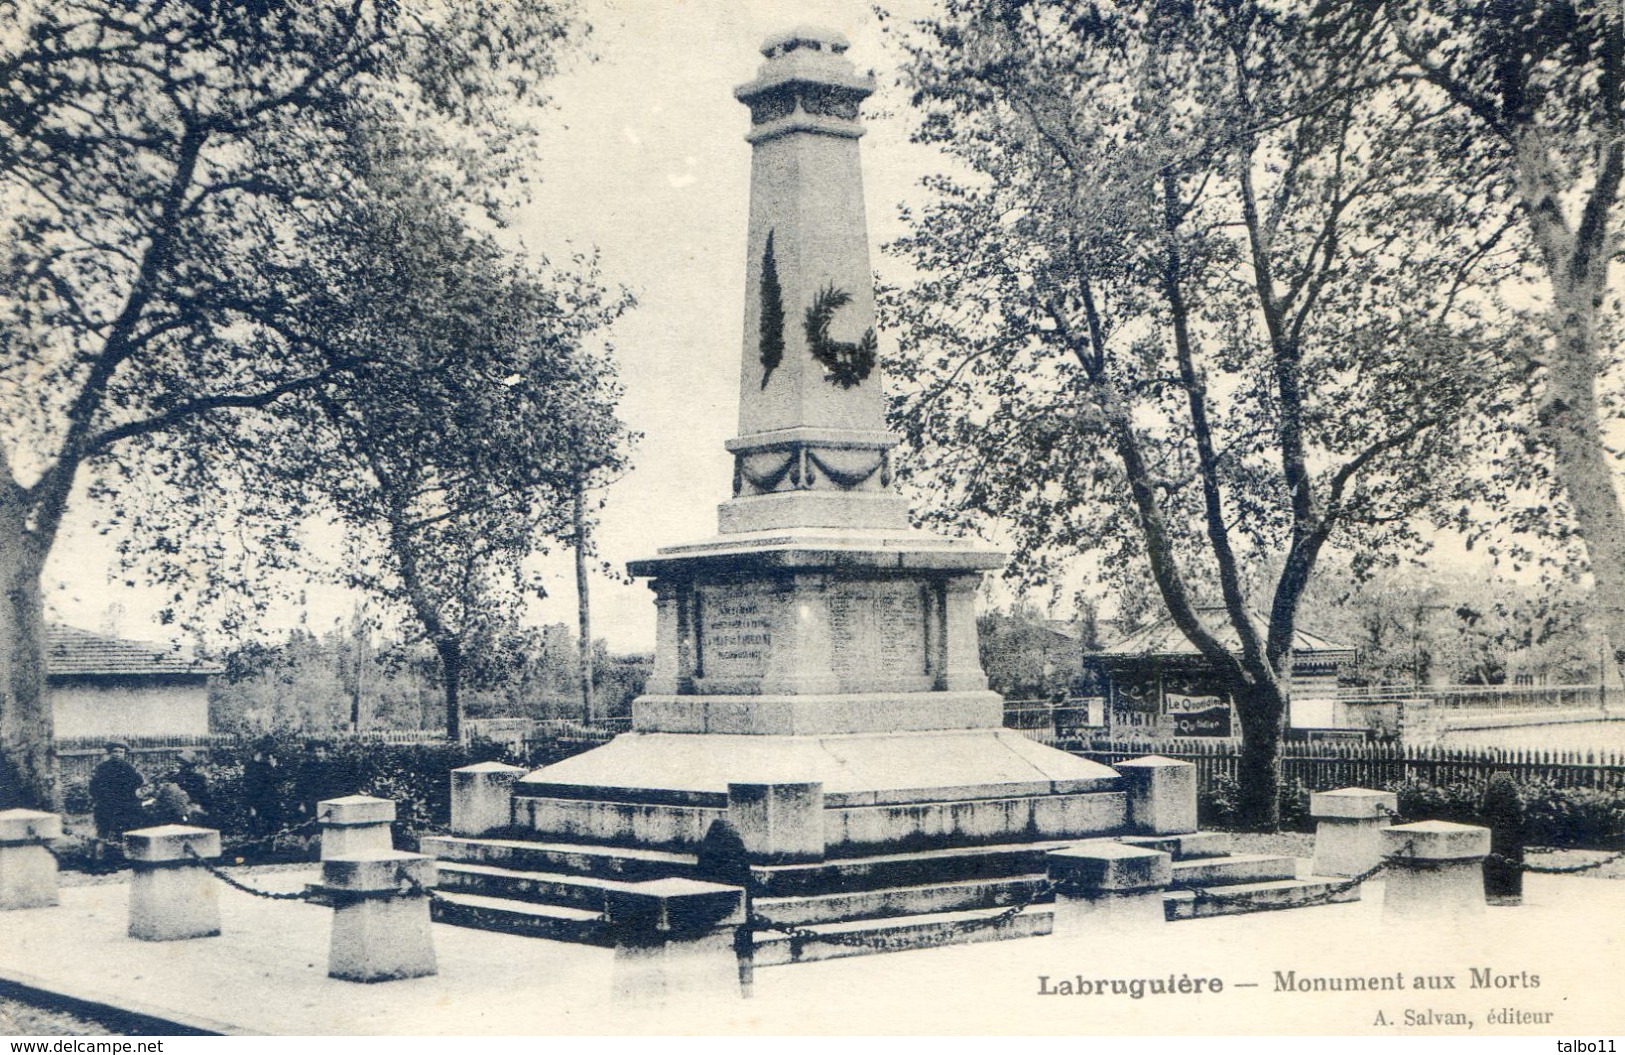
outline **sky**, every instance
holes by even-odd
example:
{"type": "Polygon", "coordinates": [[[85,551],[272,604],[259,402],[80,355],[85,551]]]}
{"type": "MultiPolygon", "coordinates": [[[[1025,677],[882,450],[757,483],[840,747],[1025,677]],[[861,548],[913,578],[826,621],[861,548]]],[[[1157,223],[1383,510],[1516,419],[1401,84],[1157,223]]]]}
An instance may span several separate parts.
{"type": "MultiPolygon", "coordinates": [[[[737,432],[750,152],[747,109],[733,98],[734,87],[755,77],[764,38],[800,24],[833,28],[847,35],[857,69],[876,73],[880,91],[865,104],[868,132],[861,142],[872,263],[883,277],[900,277],[880,246],[902,234],[898,204],[920,199],[919,180],[945,166],[934,150],[910,144],[907,104],[895,87],[897,61],[867,0],[806,0],[792,4],[752,0],[580,0],[594,61],[573,57],[553,85],[554,107],[541,118],[543,155],[532,177],[537,189],[512,230],[528,250],[563,261],[576,252],[597,249],[605,281],[629,288],[639,303],[610,334],[624,387],[621,416],[642,438],[632,455],[633,470],[606,491],[597,538],[602,561],[614,570],[667,546],[700,540],[716,534],[716,507],[729,493],[733,465],[722,444],[737,432]]],[[[90,507],[81,494],[47,569],[45,585],[50,617],[73,625],[141,640],[166,641],[173,633],[155,618],[165,598],[115,577],[111,541],[90,529],[90,507]]],[[[595,572],[591,584],[594,633],[618,653],[653,650],[653,597],[644,584],[595,572]]],[[[306,604],[280,603],[260,629],[273,634],[300,623],[319,633],[349,619],[357,598],[339,590],[292,583],[306,604]]],[[[528,613],[533,624],[576,623],[576,599],[572,555],[562,549],[541,562],[551,596],[528,613]]],[[[892,23],[929,13],[930,0],[891,0],[892,23]]],[[[1441,538],[1434,562],[1467,559],[1457,539],[1441,538]]],[[[895,345],[880,333],[882,360],[895,345]]]]}
{"type": "MultiPolygon", "coordinates": [[[[792,4],[745,0],[584,0],[594,62],[572,60],[554,84],[554,107],[542,120],[544,150],[533,200],[517,219],[515,233],[529,249],[563,261],[573,252],[597,248],[606,281],[629,287],[639,304],[611,333],[625,391],[621,417],[643,437],[633,454],[634,469],[606,491],[598,536],[601,558],[614,569],[666,547],[716,534],[716,505],[728,496],[733,466],[722,444],[737,432],[749,167],[748,112],[731,91],[754,76],[765,37],[796,25],[825,26],[845,33],[859,71],[874,70],[883,88],[866,108],[870,114],[897,108],[898,117],[871,119],[862,146],[872,263],[885,271],[879,244],[902,233],[896,207],[939,162],[933,152],[908,144],[906,117],[886,90],[895,82],[895,58],[882,47],[880,27],[866,0],[808,0],[792,4]]],[[[46,570],[46,596],[52,619],[141,640],[164,640],[169,634],[155,619],[163,598],[114,576],[112,546],[91,529],[83,495],[46,570]]],[[[654,600],[645,585],[594,574],[591,586],[595,634],[617,651],[653,650],[654,600]]],[[[312,588],[303,609],[286,604],[272,614],[268,630],[304,623],[319,632],[350,616],[355,599],[338,591],[312,588]]],[[[575,622],[575,585],[570,554],[563,550],[542,562],[551,596],[530,614],[539,623],[575,622]]],[[[890,5],[895,14],[923,13],[924,0],[890,5]]]]}

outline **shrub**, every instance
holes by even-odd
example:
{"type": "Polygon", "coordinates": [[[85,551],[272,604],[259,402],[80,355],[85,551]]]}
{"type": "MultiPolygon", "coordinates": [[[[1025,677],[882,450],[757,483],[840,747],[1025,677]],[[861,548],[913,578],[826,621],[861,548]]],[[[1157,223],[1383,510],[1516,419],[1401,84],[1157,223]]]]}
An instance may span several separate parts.
{"type": "Polygon", "coordinates": [[[1526,781],[1521,789],[1526,809],[1526,830],[1529,843],[1536,845],[1600,848],[1617,847],[1625,836],[1625,790],[1560,787],[1548,780],[1526,781]]]}
{"type": "MultiPolygon", "coordinates": [[[[1510,781],[1525,808],[1524,829],[1526,844],[1581,848],[1609,848],[1625,840],[1625,789],[1606,789],[1563,787],[1543,778],[1510,781]]],[[[1388,785],[1399,797],[1399,811],[1407,821],[1434,819],[1490,826],[1492,818],[1485,817],[1483,805],[1487,789],[1484,781],[1434,785],[1414,778],[1388,785]]]]}
{"type": "MultiPolygon", "coordinates": [[[[449,771],[478,761],[500,760],[529,765],[529,759],[509,754],[503,745],[481,741],[466,745],[449,743],[391,744],[355,739],[316,739],[285,730],[214,748],[198,769],[207,786],[196,802],[205,811],[199,822],[221,830],[226,856],[252,860],[312,859],[316,854],[316,808],[319,801],[351,794],[366,794],[393,800],[397,807],[396,839],[401,846],[415,846],[421,833],[444,830],[450,821],[449,771]]],[[[71,812],[89,812],[88,786],[81,781],[64,788],[66,808],[71,812]]]]}
{"type": "Polygon", "coordinates": [[[1235,826],[1239,801],[1239,784],[1234,778],[1226,774],[1217,774],[1208,785],[1198,788],[1198,824],[1204,827],[1230,828],[1235,826]]]}
{"type": "Polygon", "coordinates": [[[1280,824],[1283,831],[1309,832],[1314,830],[1315,822],[1310,811],[1312,789],[1302,781],[1294,780],[1289,782],[1284,781],[1280,790],[1280,824]]]}
{"type": "Polygon", "coordinates": [[[64,812],[70,814],[82,814],[92,812],[94,805],[90,795],[88,780],[65,781],[62,788],[64,812]]]}
{"type": "Polygon", "coordinates": [[[1406,821],[1443,820],[1461,823],[1478,823],[1483,790],[1483,782],[1456,782],[1438,785],[1413,777],[1389,784],[1387,790],[1395,792],[1398,798],[1398,811],[1406,821]]]}

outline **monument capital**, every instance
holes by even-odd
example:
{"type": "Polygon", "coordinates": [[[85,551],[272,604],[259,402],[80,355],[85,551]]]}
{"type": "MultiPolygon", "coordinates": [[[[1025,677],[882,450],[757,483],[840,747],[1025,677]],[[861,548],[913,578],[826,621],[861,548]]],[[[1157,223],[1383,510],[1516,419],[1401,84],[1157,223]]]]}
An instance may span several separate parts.
{"type": "Polygon", "coordinates": [[[873,76],[858,73],[851,61],[844,56],[849,44],[841,33],[816,27],[802,26],[769,37],[760,49],[767,60],[760,65],[755,79],[735,89],[735,97],[751,107],[753,128],[748,138],[753,144],[767,138],[798,132],[855,138],[863,133],[858,120],[858,104],[876,88],[873,76]]]}

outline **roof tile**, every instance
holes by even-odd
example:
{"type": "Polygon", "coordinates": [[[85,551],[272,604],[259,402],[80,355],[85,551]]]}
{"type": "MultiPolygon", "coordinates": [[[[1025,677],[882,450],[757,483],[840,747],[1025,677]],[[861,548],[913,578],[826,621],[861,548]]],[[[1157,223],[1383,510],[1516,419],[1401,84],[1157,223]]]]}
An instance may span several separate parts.
{"type": "Polygon", "coordinates": [[[75,675],[196,675],[220,673],[223,668],[214,663],[198,660],[175,647],[116,639],[53,623],[47,627],[47,673],[52,676],[75,675]]]}

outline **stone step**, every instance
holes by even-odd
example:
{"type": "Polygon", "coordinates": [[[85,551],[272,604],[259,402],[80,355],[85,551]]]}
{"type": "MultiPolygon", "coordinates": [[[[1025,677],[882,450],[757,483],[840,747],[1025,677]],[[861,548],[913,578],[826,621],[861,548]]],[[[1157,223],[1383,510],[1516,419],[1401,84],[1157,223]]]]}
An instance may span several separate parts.
{"type": "MultiPolygon", "coordinates": [[[[1045,881],[1039,874],[1012,878],[923,885],[839,893],[756,898],[753,904],[758,915],[775,923],[801,924],[1003,907],[1022,901],[1045,881]]],[[[560,874],[457,861],[442,861],[439,865],[440,890],[505,900],[600,911],[606,890],[631,890],[636,884],[594,876],[560,874]]]]}
{"type": "Polygon", "coordinates": [[[1225,844],[1226,836],[1218,832],[1196,832],[1176,835],[1124,836],[1117,840],[1125,844],[1169,853],[1175,861],[1228,856],[1230,852],[1225,844]]]}
{"type": "Polygon", "coordinates": [[[1046,853],[1079,843],[1075,840],[941,849],[783,865],[753,865],[751,871],[760,897],[812,896],[986,880],[1011,879],[1044,874],[1047,870],[1046,853]]]}
{"type": "MultiPolygon", "coordinates": [[[[757,897],[752,904],[756,916],[771,923],[803,925],[835,921],[886,918],[983,909],[998,909],[1027,900],[1045,883],[1043,876],[1027,876],[1022,878],[925,885],[871,891],[788,897],[757,897]]],[[[1053,900],[1053,894],[1042,899],[1053,900]]]]}
{"type": "Polygon", "coordinates": [[[439,889],[511,900],[569,907],[593,911],[602,911],[606,890],[632,891],[637,884],[594,876],[573,875],[523,870],[474,863],[441,861],[438,867],[439,889]]]}
{"type": "Polygon", "coordinates": [[[422,839],[422,852],[446,861],[482,864],[518,870],[605,878],[629,882],[677,876],[696,879],[698,872],[697,857],[691,854],[641,848],[613,847],[599,845],[507,839],[432,836],[422,839]]]}
{"type": "Polygon", "coordinates": [[[1165,916],[1170,921],[1263,911],[1310,907],[1315,905],[1356,901],[1360,899],[1360,886],[1329,893],[1346,881],[1335,877],[1308,876],[1303,878],[1228,885],[1212,889],[1218,900],[1207,899],[1190,890],[1169,890],[1164,895],[1165,916]]]}
{"type": "Polygon", "coordinates": [[[772,966],[911,949],[1047,935],[1052,932],[1053,914],[1048,908],[1029,908],[995,924],[967,927],[989,919],[995,914],[990,910],[935,913],[884,919],[810,925],[802,929],[813,934],[795,939],[770,930],[755,931],[755,965],[772,966]],[[862,943],[849,945],[837,939],[862,943]]]}
{"type": "Polygon", "coordinates": [[[438,892],[431,902],[431,917],[440,922],[477,929],[584,944],[609,945],[610,941],[602,912],[556,905],[547,905],[448,890],[438,892]]]}
{"type": "Polygon", "coordinates": [[[1221,886],[1230,884],[1292,879],[1297,877],[1297,858],[1284,855],[1255,854],[1234,854],[1223,857],[1207,858],[1173,862],[1172,871],[1173,885],[1221,886]]]}

